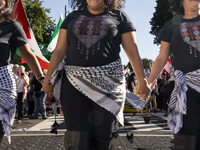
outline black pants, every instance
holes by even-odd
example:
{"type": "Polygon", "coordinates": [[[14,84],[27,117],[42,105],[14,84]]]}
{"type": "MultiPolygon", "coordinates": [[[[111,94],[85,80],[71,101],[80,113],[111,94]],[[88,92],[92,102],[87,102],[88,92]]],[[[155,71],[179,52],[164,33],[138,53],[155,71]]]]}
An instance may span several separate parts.
{"type": "Polygon", "coordinates": [[[22,103],[23,97],[23,92],[19,92],[21,93],[18,93],[17,105],[18,115],[18,120],[21,120],[23,117],[22,111],[23,109],[23,101],[22,103]]]}
{"type": "Polygon", "coordinates": [[[3,128],[2,121],[0,121],[0,145],[3,139],[4,135],[4,133],[3,128]]]}
{"type": "Polygon", "coordinates": [[[188,86],[187,97],[187,110],[186,115],[183,115],[183,127],[181,129],[178,134],[193,135],[197,137],[197,149],[200,149],[200,116],[200,93],[197,92],[189,87],[188,86]]]}
{"type": "Polygon", "coordinates": [[[68,131],[82,131],[90,133],[103,140],[110,140],[112,136],[112,133],[114,130],[115,123],[116,119],[114,115],[110,112],[101,107],[91,100],[85,96],[72,86],[65,75],[64,75],[62,83],[62,87],[61,96],[60,101],[61,99],[61,104],[65,120],[66,127],[68,131]]]}

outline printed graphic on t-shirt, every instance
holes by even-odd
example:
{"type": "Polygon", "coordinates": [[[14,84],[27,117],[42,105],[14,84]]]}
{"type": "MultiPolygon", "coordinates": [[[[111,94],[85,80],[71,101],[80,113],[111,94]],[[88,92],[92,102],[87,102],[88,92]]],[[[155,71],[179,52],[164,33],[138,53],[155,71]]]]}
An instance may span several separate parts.
{"type": "Polygon", "coordinates": [[[183,22],[185,23],[181,23],[180,28],[182,37],[185,43],[189,44],[190,48],[190,54],[193,54],[194,52],[194,56],[197,57],[197,53],[200,52],[200,22],[183,22]]]}
{"type": "Polygon", "coordinates": [[[78,49],[80,49],[80,53],[83,54],[84,54],[83,46],[85,46],[87,50],[86,51],[86,61],[88,58],[90,52],[93,56],[95,54],[95,50],[100,50],[100,39],[107,35],[108,29],[108,16],[106,15],[99,16],[93,17],[87,17],[84,15],[80,15],[74,24],[73,29],[73,34],[77,36],[78,40],[77,50],[78,49]]]}

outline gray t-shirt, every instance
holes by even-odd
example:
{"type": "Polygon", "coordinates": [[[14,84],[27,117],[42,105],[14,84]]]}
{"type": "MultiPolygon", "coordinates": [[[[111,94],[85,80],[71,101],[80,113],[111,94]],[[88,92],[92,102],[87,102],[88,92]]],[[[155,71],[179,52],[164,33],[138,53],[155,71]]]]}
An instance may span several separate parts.
{"type": "Polygon", "coordinates": [[[61,28],[67,29],[67,41],[69,46],[67,50],[66,59],[66,63],[69,65],[82,66],[86,67],[87,66],[96,66],[105,65],[114,61],[120,58],[119,53],[120,53],[121,35],[124,33],[136,30],[132,23],[129,17],[121,10],[104,11],[104,12],[97,15],[92,14],[86,9],[81,11],[75,11],[69,14],[64,21],[61,28]]]}
{"type": "Polygon", "coordinates": [[[27,39],[23,29],[22,28],[20,24],[14,21],[9,20],[3,21],[5,22],[0,23],[0,67],[5,66],[11,63],[12,63],[13,59],[14,59],[17,48],[22,46],[26,44],[27,43],[27,39]]]}

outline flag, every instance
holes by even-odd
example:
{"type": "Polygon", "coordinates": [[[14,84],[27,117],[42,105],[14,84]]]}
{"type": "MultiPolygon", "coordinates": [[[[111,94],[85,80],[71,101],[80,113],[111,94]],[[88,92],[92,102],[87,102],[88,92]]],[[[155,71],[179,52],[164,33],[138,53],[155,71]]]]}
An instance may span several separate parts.
{"type": "Polygon", "coordinates": [[[163,72],[167,73],[166,74],[166,76],[167,78],[170,74],[170,68],[172,67],[170,58],[169,58],[164,68],[163,72]]]}
{"type": "Polygon", "coordinates": [[[43,55],[43,56],[47,57],[51,57],[52,55],[52,53],[51,52],[47,50],[47,48],[49,44],[37,42],[40,49],[43,55]]]}
{"type": "MultiPolygon", "coordinates": [[[[28,21],[23,5],[21,0],[17,0],[16,4],[15,2],[14,13],[19,20],[23,28],[25,33],[28,40],[29,45],[31,49],[36,56],[36,57],[38,60],[40,64],[41,68],[46,69],[48,69],[49,61],[43,56],[39,47],[37,43],[31,28],[28,21]]],[[[19,53],[19,52],[20,51],[16,52],[19,53]]]]}
{"type": "Polygon", "coordinates": [[[59,20],[59,21],[57,25],[51,38],[48,46],[47,49],[49,52],[53,52],[54,48],[55,49],[57,42],[60,29],[61,26],[63,21],[62,17],[62,13],[59,20]]]}

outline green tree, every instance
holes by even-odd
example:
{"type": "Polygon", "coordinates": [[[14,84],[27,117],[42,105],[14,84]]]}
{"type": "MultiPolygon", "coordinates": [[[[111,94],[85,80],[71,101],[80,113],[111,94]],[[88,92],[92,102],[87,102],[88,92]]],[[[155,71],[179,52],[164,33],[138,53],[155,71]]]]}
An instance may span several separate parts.
{"type": "Polygon", "coordinates": [[[24,9],[25,9],[29,22],[35,36],[37,42],[48,43],[49,43],[50,39],[52,34],[55,29],[55,20],[51,21],[52,17],[49,17],[48,14],[50,13],[50,9],[49,9],[42,7],[42,1],[38,0],[23,0],[24,9]]]}
{"type": "Polygon", "coordinates": [[[150,63],[152,61],[152,59],[143,58],[142,61],[144,69],[150,69],[149,61],[150,63]]]}
{"type": "Polygon", "coordinates": [[[160,45],[159,44],[157,40],[161,30],[167,21],[171,20],[173,18],[173,14],[171,13],[169,4],[168,0],[156,0],[157,6],[155,7],[155,11],[152,18],[151,19],[150,23],[151,27],[151,29],[150,33],[155,36],[154,40],[154,44],[160,45]]]}
{"type": "MultiPolygon", "coordinates": [[[[150,69],[149,62],[153,61],[152,60],[152,59],[143,58],[142,61],[144,69],[150,69]]],[[[131,73],[133,70],[132,66],[131,65],[129,61],[127,65],[124,65],[124,69],[126,69],[128,67],[130,70],[131,73]]]]}

